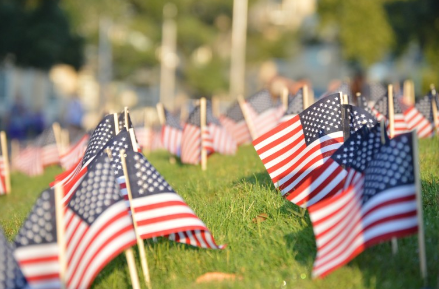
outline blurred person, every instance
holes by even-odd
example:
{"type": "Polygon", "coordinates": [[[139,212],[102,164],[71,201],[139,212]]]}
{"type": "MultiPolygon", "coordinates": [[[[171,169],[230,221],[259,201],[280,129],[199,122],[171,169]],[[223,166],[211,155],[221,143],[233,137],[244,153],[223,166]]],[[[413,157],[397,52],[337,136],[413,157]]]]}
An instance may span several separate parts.
{"type": "Polygon", "coordinates": [[[9,110],[6,119],[6,127],[7,133],[10,139],[14,139],[23,140],[26,138],[26,134],[27,126],[29,122],[29,117],[30,115],[28,110],[24,104],[21,95],[17,95],[15,99],[13,104],[9,110]]]}
{"type": "Polygon", "coordinates": [[[82,121],[84,114],[83,106],[82,105],[78,95],[74,94],[76,95],[73,95],[67,106],[67,109],[65,119],[66,125],[71,129],[81,129],[82,127],[82,121]]]}

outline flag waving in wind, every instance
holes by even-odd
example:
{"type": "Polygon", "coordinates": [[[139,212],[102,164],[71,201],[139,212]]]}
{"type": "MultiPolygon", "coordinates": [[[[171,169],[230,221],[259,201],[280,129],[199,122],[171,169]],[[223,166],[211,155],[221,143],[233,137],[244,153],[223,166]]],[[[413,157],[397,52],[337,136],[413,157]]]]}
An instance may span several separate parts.
{"type": "Polygon", "coordinates": [[[120,194],[108,157],[104,155],[97,158],[91,163],[87,173],[67,205],[65,214],[66,236],[66,251],[67,267],[66,278],[67,288],[88,288],[104,266],[124,250],[134,245],[136,241],[133,225],[125,204],[120,194]]]}
{"type": "Polygon", "coordinates": [[[416,194],[412,140],[412,134],[408,133],[397,136],[381,147],[367,166],[364,172],[364,180],[349,188],[337,196],[324,200],[309,208],[310,216],[312,222],[317,245],[317,256],[314,264],[313,277],[323,277],[348,262],[367,248],[377,243],[389,240],[394,237],[401,237],[416,233],[418,229],[416,194]]]}

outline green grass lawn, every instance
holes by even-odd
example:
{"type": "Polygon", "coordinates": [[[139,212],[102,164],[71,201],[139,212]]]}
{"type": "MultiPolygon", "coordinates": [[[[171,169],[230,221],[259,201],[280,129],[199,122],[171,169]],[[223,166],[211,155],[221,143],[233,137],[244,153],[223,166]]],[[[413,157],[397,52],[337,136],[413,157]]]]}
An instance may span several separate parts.
{"type": "MultiPolygon", "coordinates": [[[[420,278],[416,236],[398,240],[399,251],[396,256],[392,256],[390,243],[384,243],[368,249],[348,264],[321,280],[312,280],[310,275],[316,252],[313,230],[308,215],[301,216],[301,211],[294,205],[282,199],[275,190],[260,160],[251,146],[240,147],[236,157],[215,155],[208,159],[208,171],[202,172],[199,166],[193,166],[169,163],[169,155],[165,152],[152,153],[148,158],[151,162],[205,223],[213,234],[218,244],[227,244],[227,248],[221,251],[200,249],[160,239],[155,243],[149,240],[145,244],[153,288],[338,288],[421,288],[423,284],[420,278]],[[205,273],[214,271],[232,273],[242,277],[236,280],[214,283],[195,284],[196,278],[205,273]],[[251,221],[261,212],[269,215],[266,221],[257,224],[251,221]]],[[[425,233],[428,263],[429,287],[435,288],[439,269],[439,228],[438,224],[439,158],[439,140],[421,140],[420,147],[425,233]]],[[[19,174],[12,174],[13,193],[9,196],[0,198],[0,224],[4,229],[9,239],[13,239],[38,195],[61,170],[57,168],[49,168],[43,176],[31,179],[19,174]]],[[[126,262],[122,254],[111,262],[98,276],[92,288],[130,288],[130,282],[126,262]]],[[[140,265],[138,261],[139,276],[141,276],[140,265]]]]}

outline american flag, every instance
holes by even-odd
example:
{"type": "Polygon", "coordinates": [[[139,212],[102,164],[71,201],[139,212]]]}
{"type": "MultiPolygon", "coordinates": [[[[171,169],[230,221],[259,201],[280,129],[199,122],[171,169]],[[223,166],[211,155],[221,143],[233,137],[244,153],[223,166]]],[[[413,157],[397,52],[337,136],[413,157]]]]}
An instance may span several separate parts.
{"type": "Polygon", "coordinates": [[[75,166],[83,157],[89,140],[89,136],[90,135],[86,134],[74,144],[64,153],[60,155],[60,162],[62,167],[66,170],[68,170],[75,166]]]}
{"type": "Polygon", "coordinates": [[[59,164],[60,162],[59,152],[58,147],[56,141],[54,129],[51,127],[45,130],[39,135],[35,141],[35,146],[41,149],[41,163],[44,167],[52,165],[59,164]]]}
{"type": "Polygon", "coordinates": [[[9,243],[6,238],[0,226],[0,288],[7,289],[14,289],[29,288],[28,284],[18,264],[14,257],[13,252],[13,247],[9,243]]]}
{"type": "Polygon", "coordinates": [[[66,204],[70,199],[85,176],[88,170],[88,166],[92,163],[96,157],[108,154],[104,151],[108,148],[111,149],[113,153],[113,157],[117,159],[119,158],[118,153],[121,148],[125,149],[129,149],[134,150],[131,142],[131,138],[129,133],[124,127],[118,135],[110,139],[102,149],[89,161],[87,165],[82,167],[77,173],[69,182],[64,184],[64,192],[65,194],[63,199],[63,203],[66,204]]]}
{"type": "Polygon", "coordinates": [[[42,163],[41,153],[41,149],[31,144],[19,152],[17,156],[12,160],[12,167],[17,170],[29,176],[37,176],[43,174],[44,170],[42,163]]]}
{"type": "Polygon", "coordinates": [[[165,119],[165,123],[162,129],[161,140],[163,145],[170,153],[175,155],[180,156],[181,143],[183,132],[183,130],[180,124],[179,118],[174,115],[164,108],[165,119]]]}
{"type": "Polygon", "coordinates": [[[275,186],[279,188],[283,194],[288,193],[298,185],[314,170],[321,166],[327,158],[333,154],[344,141],[340,100],[339,94],[334,94],[319,100],[302,112],[291,119],[281,124],[264,135],[253,141],[255,149],[261,159],[275,186]]]}
{"type": "MultiPolygon", "coordinates": [[[[410,131],[404,115],[397,97],[393,97],[394,117],[394,134],[396,135],[404,133],[410,131]]],[[[372,109],[374,113],[378,120],[385,119],[387,122],[388,129],[389,128],[388,117],[388,98],[387,93],[377,101],[372,109]]]]}
{"type": "Polygon", "coordinates": [[[419,101],[413,106],[410,107],[406,110],[404,112],[405,119],[410,130],[414,130],[412,129],[417,129],[417,133],[418,137],[423,138],[432,136],[434,132],[434,125],[433,118],[432,103],[431,96],[427,95],[419,101]]]}
{"type": "Polygon", "coordinates": [[[281,122],[287,121],[303,111],[303,88],[300,88],[295,95],[289,94],[288,97],[288,107],[280,121],[281,122]]]}
{"type": "Polygon", "coordinates": [[[223,116],[222,114],[219,119],[223,127],[230,133],[237,143],[239,145],[249,143],[251,142],[251,135],[242,111],[240,106],[238,102],[235,102],[226,112],[223,116]]]}
{"type": "Polygon", "coordinates": [[[310,206],[326,198],[329,198],[339,193],[350,184],[358,180],[364,170],[364,165],[377,151],[381,143],[381,129],[379,123],[374,126],[366,125],[362,128],[352,133],[350,137],[325,161],[323,165],[310,173],[306,179],[289,192],[284,194],[285,198],[300,206],[310,206]]]}
{"type": "Polygon", "coordinates": [[[55,199],[53,189],[47,189],[41,193],[15,239],[15,248],[14,255],[18,262],[24,275],[32,288],[38,289],[61,288],[59,276],[59,260],[58,262],[59,248],[57,242],[56,217],[55,210],[55,199]]]}
{"type": "Polygon", "coordinates": [[[183,131],[181,155],[181,159],[183,163],[198,164],[201,159],[201,138],[203,138],[204,144],[208,155],[216,151],[222,154],[235,154],[237,146],[235,141],[231,135],[223,128],[218,120],[213,116],[210,103],[208,103],[206,111],[206,129],[201,134],[200,123],[200,106],[195,108],[190,115],[183,131]]]}
{"type": "Polygon", "coordinates": [[[415,179],[414,174],[412,139],[412,134],[408,133],[397,136],[381,147],[366,167],[362,180],[342,193],[332,198],[327,199],[309,208],[310,217],[312,222],[317,245],[317,255],[313,270],[313,277],[323,277],[339,267],[345,264],[365,249],[377,243],[389,240],[394,237],[401,237],[416,233],[418,228],[415,179]]]}
{"type": "Polygon", "coordinates": [[[358,107],[360,107],[365,110],[370,114],[372,115],[376,115],[375,114],[372,110],[368,103],[368,102],[365,96],[364,95],[360,95],[357,99],[358,107]]]}
{"type": "MultiPolygon", "coordinates": [[[[142,154],[131,151],[126,151],[126,158],[127,169],[132,196],[132,206],[131,210],[134,212],[137,225],[137,232],[142,239],[163,236],[178,242],[205,248],[220,249],[224,248],[224,246],[216,244],[212,235],[206,226],[196,215],[191,209],[146,159],[142,154]]],[[[126,179],[123,175],[117,179],[122,191],[126,191],[126,179]]]]}
{"type": "Polygon", "coordinates": [[[64,217],[66,228],[66,251],[67,267],[66,278],[67,288],[88,288],[102,268],[120,253],[136,243],[136,239],[132,222],[123,199],[121,197],[108,157],[104,155],[95,158],[83,180],[68,203],[64,217]]]}
{"type": "Polygon", "coordinates": [[[282,105],[278,106],[275,106],[271,98],[270,92],[267,90],[262,90],[251,96],[245,101],[244,106],[246,110],[249,117],[249,120],[252,124],[256,138],[262,135],[277,126],[284,112],[284,109],[282,105]]]}

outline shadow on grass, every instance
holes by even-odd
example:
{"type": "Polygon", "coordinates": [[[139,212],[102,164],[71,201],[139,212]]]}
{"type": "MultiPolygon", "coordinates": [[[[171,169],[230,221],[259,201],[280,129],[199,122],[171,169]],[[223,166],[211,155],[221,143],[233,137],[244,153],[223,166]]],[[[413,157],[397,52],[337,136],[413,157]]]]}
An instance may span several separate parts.
{"type": "Polygon", "coordinates": [[[269,187],[274,191],[276,190],[274,186],[268,173],[264,172],[258,172],[260,173],[255,173],[249,176],[240,179],[235,181],[233,184],[236,185],[244,183],[248,183],[254,185],[258,184],[261,185],[269,187]]]}

